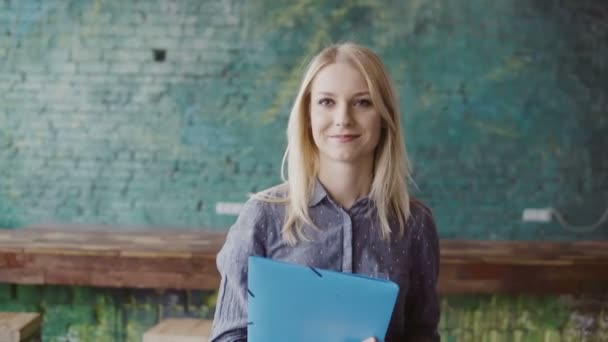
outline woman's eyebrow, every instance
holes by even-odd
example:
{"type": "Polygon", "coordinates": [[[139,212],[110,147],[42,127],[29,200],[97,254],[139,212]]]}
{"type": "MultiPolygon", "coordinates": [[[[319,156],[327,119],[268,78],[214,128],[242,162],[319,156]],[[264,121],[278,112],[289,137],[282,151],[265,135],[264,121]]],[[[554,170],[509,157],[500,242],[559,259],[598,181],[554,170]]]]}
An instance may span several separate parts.
{"type": "MultiPolygon", "coordinates": [[[[359,91],[361,92],[357,92],[352,95],[354,97],[365,95],[369,95],[370,94],[369,91],[359,91]]],[[[323,91],[319,91],[321,92],[316,92],[316,94],[320,95],[335,96],[335,94],[331,92],[323,91]]]]}

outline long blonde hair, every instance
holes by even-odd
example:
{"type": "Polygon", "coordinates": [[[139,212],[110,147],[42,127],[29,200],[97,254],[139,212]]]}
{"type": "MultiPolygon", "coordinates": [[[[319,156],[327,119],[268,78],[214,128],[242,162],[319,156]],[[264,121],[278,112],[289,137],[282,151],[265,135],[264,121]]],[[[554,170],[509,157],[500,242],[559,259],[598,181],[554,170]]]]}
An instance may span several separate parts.
{"type": "Polygon", "coordinates": [[[281,175],[285,183],[254,195],[258,199],[271,202],[281,202],[286,204],[286,214],[282,229],[283,237],[290,245],[295,245],[299,239],[307,240],[303,227],[305,223],[315,227],[309,215],[309,202],[313,193],[319,166],[318,150],[313,140],[310,122],[310,86],[314,78],[321,69],[329,64],[346,62],[357,69],[365,79],[369,89],[372,102],[382,119],[382,130],[374,158],[374,175],[371,187],[370,196],[376,207],[382,237],[386,240],[390,239],[391,231],[388,218],[393,215],[397,218],[399,226],[399,234],[403,234],[407,220],[410,215],[410,198],[407,180],[411,178],[410,165],[406,152],[400,121],[400,114],[394,89],[380,58],[369,49],[353,43],[343,43],[329,46],[323,50],[312,59],[305,73],[290,114],[287,130],[288,143],[282,162],[281,175]],[[277,191],[285,194],[277,196],[277,191]]]}

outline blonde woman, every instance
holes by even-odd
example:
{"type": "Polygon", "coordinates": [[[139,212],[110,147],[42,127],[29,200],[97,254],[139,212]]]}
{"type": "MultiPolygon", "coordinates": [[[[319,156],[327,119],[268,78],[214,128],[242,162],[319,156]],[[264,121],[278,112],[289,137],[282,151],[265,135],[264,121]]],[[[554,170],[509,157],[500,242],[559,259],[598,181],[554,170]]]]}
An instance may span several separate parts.
{"type": "Polygon", "coordinates": [[[313,58],[305,74],[290,115],[287,131],[288,145],[283,162],[283,184],[254,195],[245,205],[236,222],[229,231],[226,242],[218,256],[217,263],[222,279],[214,320],[212,341],[247,341],[247,258],[254,255],[320,268],[361,274],[395,281],[400,289],[385,341],[440,341],[437,329],[440,313],[436,287],[439,269],[439,251],[437,230],[430,210],[410,196],[408,189],[410,170],[400,124],[400,115],[394,89],[381,61],[370,49],[350,43],[329,46],[313,58]]]}

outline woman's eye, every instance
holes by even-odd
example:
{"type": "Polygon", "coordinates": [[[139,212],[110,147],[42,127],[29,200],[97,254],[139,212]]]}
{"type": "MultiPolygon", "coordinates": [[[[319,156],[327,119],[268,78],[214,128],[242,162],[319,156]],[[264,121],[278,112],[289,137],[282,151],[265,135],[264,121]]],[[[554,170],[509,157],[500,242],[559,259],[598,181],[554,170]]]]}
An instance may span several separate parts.
{"type": "Polygon", "coordinates": [[[372,102],[370,100],[366,99],[360,99],[355,102],[355,106],[365,107],[366,108],[371,106],[372,104],[372,102]]]}
{"type": "Polygon", "coordinates": [[[334,104],[333,100],[327,98],[323,98],[318,101],[319,104],[323,106],[329,106],[334,104]]]}

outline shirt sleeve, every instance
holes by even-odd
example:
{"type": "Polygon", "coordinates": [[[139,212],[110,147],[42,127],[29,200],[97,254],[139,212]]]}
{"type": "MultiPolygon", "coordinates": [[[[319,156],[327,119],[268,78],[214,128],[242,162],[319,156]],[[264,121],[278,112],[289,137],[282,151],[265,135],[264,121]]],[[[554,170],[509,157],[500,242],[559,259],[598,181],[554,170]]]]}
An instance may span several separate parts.
{"type": "Polygon", "coordinates": [[[415,342],[428,341],[440,341],[438,330],[440,315],[440,306],[437,285],[440,264],[439,241],[436,226],[430,209],[424,208],[422,217],[415,227],[412,244],[412,252],[411,287],[406,297],[405,330],[408,337],[407,341],[415,342]]]}
{"type": "Polygon", "coordinates": [[[267,221],[264,203],[250,198],[245,204],[234,225],[229,229],[225,243],[217,256],[217,266],[221,277],[221,281],[211,334],[211,342],[234,342],[247,340],[247,297],[248,257],[254,255],[265,256],[265,244],[264,233],[267,221]]]}

